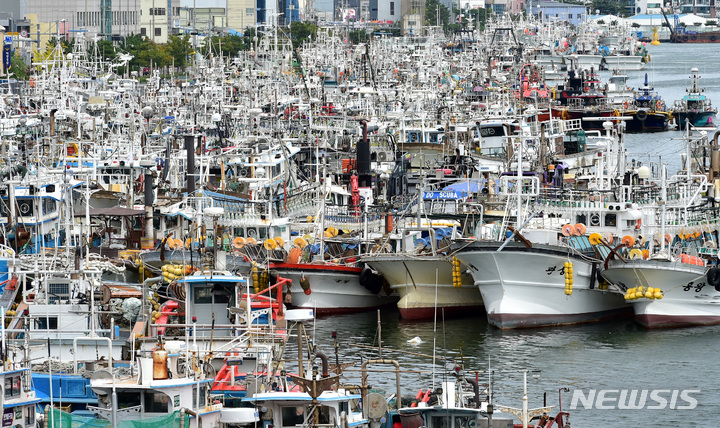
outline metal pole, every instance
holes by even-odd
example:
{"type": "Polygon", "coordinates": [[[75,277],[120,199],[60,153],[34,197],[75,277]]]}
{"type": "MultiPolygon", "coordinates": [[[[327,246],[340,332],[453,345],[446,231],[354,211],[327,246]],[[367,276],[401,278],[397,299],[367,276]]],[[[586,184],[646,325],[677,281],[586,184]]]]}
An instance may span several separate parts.
{"type": "Polygon", "coordinates": [[[524,373],[524,385],[523,406],[523,410],[522,416],[523,428],[528,428],[528,408],[527,385],[527,370],[525,370],[524,373]]]}

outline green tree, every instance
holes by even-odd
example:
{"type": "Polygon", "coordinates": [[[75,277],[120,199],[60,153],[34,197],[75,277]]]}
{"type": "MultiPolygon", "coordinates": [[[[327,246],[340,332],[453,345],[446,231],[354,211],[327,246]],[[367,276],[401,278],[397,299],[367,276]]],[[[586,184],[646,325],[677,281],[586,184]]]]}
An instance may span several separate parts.
{"type": "Polygon", "coordinates": [[[297,21],[291,23],[290,28],[290,36],[294,49],[296,49],[302,45],[306,41],[311,40],[315,40],[317,33],[318,28],[316,24],[297,21]]]}
{"type": "Polygon", "coordinates": [[[349,40],[351,44],[357,44],[366,42],[368,40],[368,36],[365,30],[354,30],[349,32],[348,36],[348,40],[349,40]]]}
{"type": "Polygon", "coordinates": [[[237,57],[239,52],[246,49],[245,38],[238,35],[225,35],[221,37],[215,36],[205,38],[203,46],[201,46],[200,51],[203,55],[207,55],[210,53],[217,55],[221,54],[225,57],[237,57]]]}
{"type": "Polygon", "coordinates": [[[429,26],[433,26],[437,25],[438,19],[439,15],[439,25],[446,28],[449,23],[450,12],[447,7],[440,3],[439,4],[439,0],[426,0],[425,13],[425,25],[429,26]]]}
{"type": "Polygon", "coordinates": [[[90,54],[94,56],[97,52],[98,57],[105,61],[113,61],[116,55],[116,50],[114,45],[111,41],[107,40],[98,40],[96,47],[97,51],[90,54]]]}
{"type": "Polygon", "coordinates": [[[137,57],[138,59],[138,64],[143,67],[153,66],[154,67],[164,67],[172,64],[172,56],[161,46],[150,41],[148,48],[140,52],[137,57]]]}
{"type": "MultiPolygon", "coordinates": [[[[256,32],[254,28],[247,28],[243,33],[243,37],[242,37],[245,51],[246,50],[250,50],[253,46],[254,38],[256,36],[256,32]]],[[[258,35],[259,40],[262,36],[262,33],[258,35]]]]}
{"type": "Polygon", "coordinates": [[[626,16],[628,12],[627,5],[627,0],[593,0],[591,7],[592,12],[597,10],[599,15],[608,15],[626,16]]]}
{"type": "MultiPolygon", "coordinates": [[[[61,45],[64,55],[72,52],[74,48],[74,43],[75,43],[74,39],[70,40],[63,39],[61,41],[61,45]]],[[[55,49],[57,44],[57,40],[54,36],[48,40],[46,47],[46,53],[48,53],[55,49]]]]}
{"type": "Polygon", "coordinates": [[[13,52],[11,59],[11,66],[9,70],[13,75],[14,78],[18,80],[29,80],[30,72],[29,68],[22,57],[16,52],[13,52]]]}
{"type": "Polygon", "coordinates": [[[182,36],[176,35],[171,35],[168,40],[168,43],[163,46],[166,53],[171,57],[175,67],[183,68],[186,66],[187,56],[192,50],[189,40],[190,36],[187,34],[182,36]]]}

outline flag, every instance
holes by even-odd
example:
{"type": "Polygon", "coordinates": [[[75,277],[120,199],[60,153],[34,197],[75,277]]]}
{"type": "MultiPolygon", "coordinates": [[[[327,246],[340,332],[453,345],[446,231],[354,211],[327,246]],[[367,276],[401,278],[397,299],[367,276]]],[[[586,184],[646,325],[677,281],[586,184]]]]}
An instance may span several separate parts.
{"type": "Polygon", "coordinates": [[[6,36],[5,38],[5,42],[3,48],[3,61],[4,67],[5,69],[9,69],[11,65],[11,45],[12,41],[11,37],[6,36]]]}

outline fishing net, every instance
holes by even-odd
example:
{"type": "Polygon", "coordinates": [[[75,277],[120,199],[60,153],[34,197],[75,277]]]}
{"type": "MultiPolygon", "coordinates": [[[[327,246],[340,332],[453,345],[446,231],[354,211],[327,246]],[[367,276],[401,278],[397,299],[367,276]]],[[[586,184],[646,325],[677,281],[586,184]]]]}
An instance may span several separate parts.
{"type": "Polygon", "coordinates": [[[70,414],[57,409],[52,409],[49,411],[46,410],[46,426],[49,428],[109,428],[112,424],[107,420],[84,416],[70,414]]]}
{"type": "MultiPolygon", "coordinates": [[[[47,412],[47,422],[46,427],[51,428],[111,428],[111,422],[107,420],[84,416],[70,414],[53,408],[52,413],[47,412]]],[[[182,426],[189,427],[189,415],[185,415],[185,421],[182,425],[180,411],[175,412],[164,416],[149,418],[145,418],[141,420],[123,420],[118,422],[118,428],[178,428],[182,426]]]]}

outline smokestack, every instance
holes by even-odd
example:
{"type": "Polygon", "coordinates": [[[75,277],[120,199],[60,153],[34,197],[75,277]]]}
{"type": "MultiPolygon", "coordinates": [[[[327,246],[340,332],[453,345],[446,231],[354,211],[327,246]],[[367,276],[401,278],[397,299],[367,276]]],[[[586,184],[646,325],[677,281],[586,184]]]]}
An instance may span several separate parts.
{"type": "Polygon", "coordinates": [[[58,109],[52,109],[50,112],[50,135],[51,137],[55,135],[55,114],[57,110],[58,109]]]}
{"type": "Polygon", "coordinates": [[[186,135],[184,138],[185,144],[185,148],[187,152],[187,163],[186,167],[187,181],[187,186],[188,195],[193,195],[195,192],[195,165],[194,161],[195,145],[195,135],[186,135]]]}
{"type": "Polygon", "coordinates": [[[356,146],[357,166],[359,183],[359,187],[371,187],[370,166],[370,143],[368,137],[367,121],[361,121],[363,128],[362,139],[358,141],[356,146]]]}

